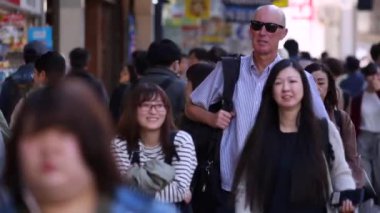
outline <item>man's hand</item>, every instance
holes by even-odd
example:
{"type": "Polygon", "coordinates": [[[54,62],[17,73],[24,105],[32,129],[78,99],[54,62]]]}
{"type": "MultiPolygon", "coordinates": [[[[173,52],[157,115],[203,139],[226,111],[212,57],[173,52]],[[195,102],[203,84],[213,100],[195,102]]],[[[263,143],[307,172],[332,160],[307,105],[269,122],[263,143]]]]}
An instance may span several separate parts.
{"type": "Polygon", "coordinates": [[[344,213],[353,213],[355,209],[355,208],[350,200],[344,200],[341,207],[339,208],[339,212],[344,213]]]}
{"type": "Polygon", "coordinates": [[[210,124],[209,125],[215,128],[217,128],[224,129],[228,127],[231,121],[235,114],[233,112],[229,112],[222,110],[221,110],[214,114],[210,124]]]}

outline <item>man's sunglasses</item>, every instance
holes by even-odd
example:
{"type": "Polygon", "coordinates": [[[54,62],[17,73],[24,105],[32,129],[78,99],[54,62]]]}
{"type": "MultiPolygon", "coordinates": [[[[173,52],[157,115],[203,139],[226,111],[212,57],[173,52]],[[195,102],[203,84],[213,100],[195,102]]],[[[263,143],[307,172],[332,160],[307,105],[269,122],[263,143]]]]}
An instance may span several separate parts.
{"type": "Polygon", "coordinates": [[[266,23],[258,21],[252,20],[251,23],[251,28],[256,31],[257,31],[261,30],[264,25],[266,30],[266,31],[272,33],[277,32],[275,31],[279,28],[283,29],[285,27],[283,26],[278,24],[272,23],[266,23]]]}

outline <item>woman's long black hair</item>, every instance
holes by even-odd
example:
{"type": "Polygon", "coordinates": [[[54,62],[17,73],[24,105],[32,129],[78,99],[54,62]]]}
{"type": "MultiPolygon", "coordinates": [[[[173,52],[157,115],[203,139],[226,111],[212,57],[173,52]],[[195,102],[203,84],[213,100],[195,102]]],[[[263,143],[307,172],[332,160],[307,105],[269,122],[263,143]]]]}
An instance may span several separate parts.
{"type": "Polygon", "coordinates": [[[274,65],[264,87],[262,95],[262,100],[255,125],[248,136],[235,174],[234,189],[236,190],[239,184],[244,183],[247,205],[251,208],[251,212],[256,207],[263,210],[265,206],[273,196],[273,192],[277,166],[277,162],[274,156],[278,156],[281,152],[280,147],[281,140],[278,136],[280,132],[279,125],[279,112],[278,106],[273,97],[273,88],[274,82],[279,73],[286,68],[291,67],[295,69],[300,75],[302,80],[304,95],[301,101],[301,108],[298,117],[298,130],[293,162],[291,170],[290,202],[294,205],[301,205],[324,206],[328,196],[328,181],[327,170],[323,154],[325,146],[325,142],[323,142],[321,121],[315,116],[312,107],[312,102],[310,89],[307,77],[301,66],[291,60],[285,59],[274,65]]]}

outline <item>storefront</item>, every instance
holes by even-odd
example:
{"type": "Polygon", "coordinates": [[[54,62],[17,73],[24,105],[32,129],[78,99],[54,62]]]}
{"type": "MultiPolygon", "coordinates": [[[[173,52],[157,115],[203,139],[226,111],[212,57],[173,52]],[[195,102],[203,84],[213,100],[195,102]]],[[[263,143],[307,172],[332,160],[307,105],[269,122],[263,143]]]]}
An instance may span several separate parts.
{"type": "Polygon", "coordinates": [[[43,0],[2,0],[0,3],[0,83],[21,64],[23,63],[22,54],[22,50],[28,39],[28,29],[31,27],[41,25],[43,21],[43,0]]]}

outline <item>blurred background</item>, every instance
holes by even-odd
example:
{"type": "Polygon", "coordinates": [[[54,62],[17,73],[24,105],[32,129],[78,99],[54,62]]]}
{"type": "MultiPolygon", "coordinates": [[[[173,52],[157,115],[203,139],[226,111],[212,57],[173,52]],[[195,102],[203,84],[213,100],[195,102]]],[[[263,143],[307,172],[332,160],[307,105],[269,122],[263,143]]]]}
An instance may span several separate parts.
{"type": "Polygon", "coordinates": [[[249,27],[248,23],[257,7],[264,4],[273,3],[283,8],[286,14],[288,34],[284,41],[291,38],[298,41],[300,51],[310,52],[311,56],[319,58],[322,51],[327,51],[330,56],[342,59],[349,55],[354,55],[362,61],[369,57],[368,52],[371,44],[380,41],[380,0],[278,0],[274,1],[268,0],[0,0],[0,83],[22,63],[22,48],[30,40],[43,40],[49,48],[57,50],[67,58],[69,51],[76,47],[84,47],[91,52],[91,63],[89,69],[93,74],[103,80],[108,91],[112,91],[118,80],[120,69],[131,60],[131,54],[134,50],[141,49],[145,50],[152,41],[164,38],[170,38],[180,46],[185,54],[193,47],[203,47],[208,48],[214,45],[218,45],[233,53],[249,54],[251,47],[248,31],[249,27]]]}

